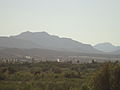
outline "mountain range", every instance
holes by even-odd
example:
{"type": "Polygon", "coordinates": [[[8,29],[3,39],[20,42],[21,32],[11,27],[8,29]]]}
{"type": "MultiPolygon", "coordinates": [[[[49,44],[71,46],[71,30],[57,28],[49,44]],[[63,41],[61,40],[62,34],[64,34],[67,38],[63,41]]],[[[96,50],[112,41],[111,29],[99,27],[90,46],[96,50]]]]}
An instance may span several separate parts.
{"type": "Polygon", "coordinates": [[[73,40],[70,38],[62,38],[58,36],[48,34],[47,32],[34,32],[26,31],[28,32],[24,32],[18,35],[11,36],[7,37],[0,37],[0,49],[3,48],[10,48],[27,49],[38,49],[36,48],[40,49],[51,50],[67,52],[85,53],[89,53],[93,54],[95,53],[96,55],[96,53],[100,54],[106,52],[114,52],[115,54],[119,53],[119,49],[120,47],[114,46],[109,43],[105,44],[106,43],[102,44],[98,44],[94,46],[90,45],[91,44],[86,44],[73,40]]]}
{"type": "Polygon", "coordinates": [[[16,48],[21,48],[30,49],[34,48],[47,49],[51,50],[64,51],[77,52],[92,53],[100,53],[100,51],[94,48],[90,45],[81,43],[81,42],[76,41],[69,38],[61,38],[57,36],[48,34],[49,33],[43,32],[31,32],[27,31],[15,36],[5,37],[0,37],[0,47],[16,48]]]}

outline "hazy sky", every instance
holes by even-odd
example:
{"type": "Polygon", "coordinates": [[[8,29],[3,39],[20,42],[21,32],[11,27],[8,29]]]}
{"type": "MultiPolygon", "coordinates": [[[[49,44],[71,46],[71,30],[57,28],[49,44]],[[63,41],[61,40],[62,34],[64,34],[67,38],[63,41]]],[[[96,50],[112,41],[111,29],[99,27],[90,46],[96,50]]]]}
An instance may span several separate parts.
{"type": "Polygon", "coordinates": [[[120,45],[120,0],[0,0],[0,36],[6,36],[18,34],[22,32],[27,31],[38,32],[45,31],[51,34],[58,35],[62,37],[66,37],[74,39],[84,43],[88,43],[93,45],[97,43],[104,42],[110,42],[116,45],[120,45]]]}

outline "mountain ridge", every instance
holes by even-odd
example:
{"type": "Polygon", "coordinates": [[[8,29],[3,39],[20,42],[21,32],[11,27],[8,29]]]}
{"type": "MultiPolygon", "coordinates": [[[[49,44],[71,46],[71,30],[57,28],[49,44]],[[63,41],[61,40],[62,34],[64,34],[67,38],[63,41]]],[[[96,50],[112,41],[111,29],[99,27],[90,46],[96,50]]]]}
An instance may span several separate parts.
{"type": "Polygon", "coordinates": [[[60,37],[55,35],[51,35],[48,33],[44,31],[40,32],[35,32],[25,31],[27,32],[23,32],[17,35],[12,35],[8,37],[3,36],[1,37],[0,38],[0,47],[15,48],[26,49],[30,49],[35,48],[51,50],[62,51],[72,52],[89,53],[113,53],[113,54],[118,52],[119,54],[120,46],[115,46],[108,42],[103,43],[99,43],[94,46],[93,46],[89,44],[85,44],[75,40],[71,39],[72,38],[60,37]]]}
{"type": "Polygon", "coordinates": [[[84,44],[80,42],[73,40],[70,38],[64,38],[64,37],[62,38],[58,36],[48,34],[47,32],[34,32],[26,31],[28,32],[23,32],[18,35],[17,35],[6,37],[6,39],[4,38],[3,42],[1,42],[2,40],[1,36],[0,39],[0,47],[5,47],[3,46],[14,48],[30,48],[28,49],[35,48],[48,49],[52,50],[63,51],[78,52],[91,53],[100,53],[100,51],[96,49],[95,49],[89,44],[84,44]]]}

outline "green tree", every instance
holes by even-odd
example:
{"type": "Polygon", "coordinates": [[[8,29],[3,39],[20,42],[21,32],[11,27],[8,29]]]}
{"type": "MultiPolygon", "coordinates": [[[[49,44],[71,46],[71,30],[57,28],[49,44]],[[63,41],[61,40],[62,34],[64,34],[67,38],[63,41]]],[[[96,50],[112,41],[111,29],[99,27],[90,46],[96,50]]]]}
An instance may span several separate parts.
{"type": "Polygon", "coordinates": [[[0,71],[0,81],[3,80],[7,79],[6,78],[6,76],[2,73],[0,71]]]}
{"type": "Polygon", "coordinates": [[[83,84],[81,88],[81,90],[90,90],[88,86],[89,85],[83,84]]]}
{"type": "Polygon", "coordinates": [[[120,65],[115,66],[112,70],[112,78],[111,82],[112,90],[120,90],[120,65]]]}
{"type": "Polygon", "coordinates": [[[92,86],[93,90],[110,90],[110,64],[108,63],[104,65],[101,70],[97,72],[94,76],[92,80],[92,86]]]}

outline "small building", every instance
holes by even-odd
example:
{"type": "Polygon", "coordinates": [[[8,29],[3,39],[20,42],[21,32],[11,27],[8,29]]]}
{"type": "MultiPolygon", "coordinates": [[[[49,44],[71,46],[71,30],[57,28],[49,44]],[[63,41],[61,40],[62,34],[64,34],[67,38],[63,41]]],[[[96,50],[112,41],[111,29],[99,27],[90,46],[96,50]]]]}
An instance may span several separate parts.
{"type": "Polygon", "coordinates": [[[57,62],[64,62],[62,60],[58,59],[57,58],[57,62]]]}
{"type": "Polygon", "coordinates": [[[26,59],[31,59],[31,56],[25,56],[26,59]]]}

